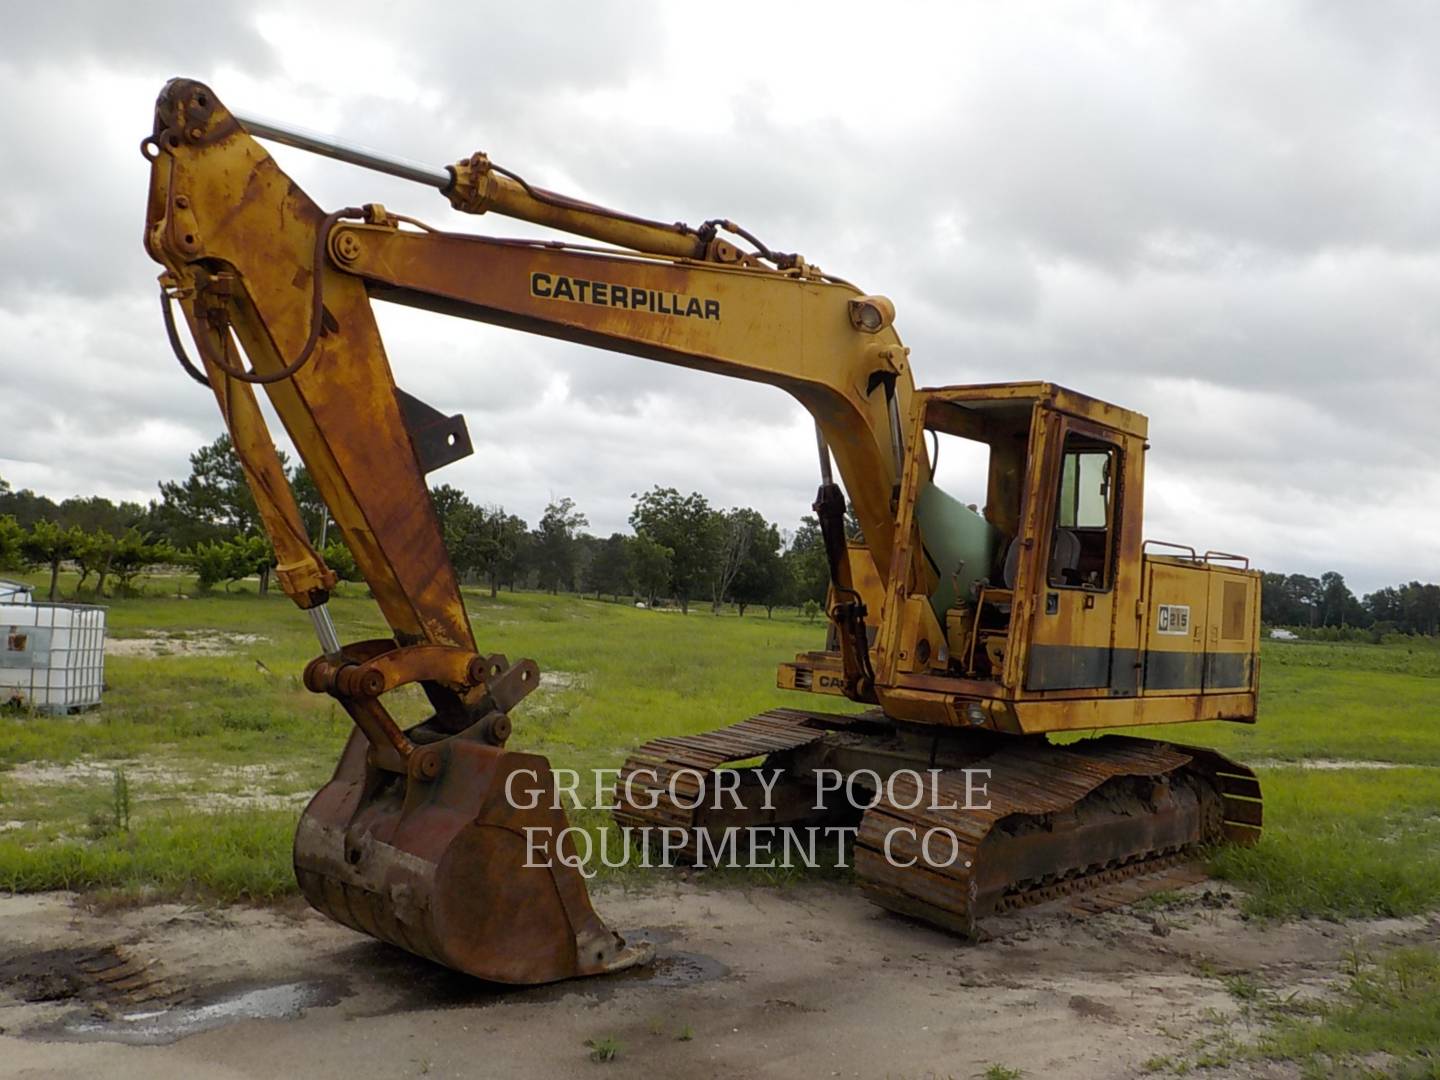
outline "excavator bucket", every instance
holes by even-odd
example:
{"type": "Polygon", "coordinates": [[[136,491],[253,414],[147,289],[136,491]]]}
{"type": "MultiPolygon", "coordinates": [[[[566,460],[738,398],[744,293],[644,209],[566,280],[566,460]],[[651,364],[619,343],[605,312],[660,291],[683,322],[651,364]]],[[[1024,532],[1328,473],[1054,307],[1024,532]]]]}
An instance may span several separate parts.
{"type": "Polygon", "coordinates": [[[593,911],[546,758],[503,749],[511,727],[508,713],[540,680],[532,660],[510,664],[499,654],[484,659],[459,649],[376,641],[347,645],[339,656],[318,658],[306,668],[305,685],[339,700],[356,724],[331,780],[310,800],[297,829],[293,860],[299,885],[313,907],[340,923],[456,970],[499,983],[534,984],[619,970],[649,959],[649,946],[630,947],[593,911]],[[434,717],[403,732],[380,702],[382,693],[418,681],[438,708],[434,717]]]}
{"type": "Polygon", "coordinates": [[[646,951],[628,945],[596,915],[565,839],[566,815],[554,803],[554,785],[548,762],[543,756],[508,751],[462,735],[422,748],[407,775],[374,767],[367,738],[358,730],[352,734],[332,779],[313,797],[300,822],[294,845],[295,871],[309,904],[342,924],[449,967],[502,984],[534,984],[619,970],[647,959],[646,951]]]}

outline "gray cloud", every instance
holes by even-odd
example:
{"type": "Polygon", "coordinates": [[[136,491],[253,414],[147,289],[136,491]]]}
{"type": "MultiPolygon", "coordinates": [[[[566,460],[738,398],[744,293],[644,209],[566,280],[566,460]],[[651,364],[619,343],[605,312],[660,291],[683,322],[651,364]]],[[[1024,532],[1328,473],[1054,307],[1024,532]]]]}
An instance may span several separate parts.
{"type": "MultiPolygon", "coordinates": [[[[728,12],[722,40],[704,9],[660,5],[418,9],[395,21],[378,2],[308,11],[221,5],[193,29],[161,11],[52,4],[18,26],[0,63],[0,95],[24,105],[0,118],[6,162],[0,224],[0,473],[60,496],[86,490],[149,495],[156,477],[183,474],[189,449],[220,431],[211,401],[173,368],[153,306],[154,268],[138,243],[147,170],[135,148],[163,79],[179,73],[209,78],[225,101],[439,165],[481,148],[535,182],[666,221],[726,216],[895,302],[922,383],[1047,378],[1140,409],[1152,417],[1148,532],[1245,550],[1267,564],[1314,573],[1335,565],[1369,588],[1403,576],[1440,577],[1434,486],[1440,387],[1440,70],[1440,16],[1430,4],[1295,3],[1268,5],[932,5],[875,20],[867,8],[741,5],[728,12]]],[[[806,417],[783,393],[522,335],[381,307],[387,346],[402,386],[470,419],[478,454],[437,477],[535,518],[550,494],[575,496],[598,531],[624,527],[631,492],[656,481],[704,491],[719,504],[752,503],[787,526],[808,510],[815,473],[806,417]]],[[[448,228],[535,235],[513,221],[457,218],[431,192],[277,148],[277,160],[324,206],[377,200],[448,228]]]]}

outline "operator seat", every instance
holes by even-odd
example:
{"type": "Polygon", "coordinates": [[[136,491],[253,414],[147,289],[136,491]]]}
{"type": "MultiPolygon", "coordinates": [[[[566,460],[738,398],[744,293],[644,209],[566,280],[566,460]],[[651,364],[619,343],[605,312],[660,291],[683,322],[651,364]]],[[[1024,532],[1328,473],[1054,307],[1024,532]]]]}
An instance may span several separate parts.
{"type": "MultiPolygon", "coordinates": [[[[1073,531],[1063,528],[1055,528],[1047,579],[1052,583],[1058,581],[1072,585],[1072,578],[1078,569],[1082,549],[1079,539],[1073,531]]],[[[1020,553],[1023,549],[1022,539],[1018,534],[1012,541],[1008,548],[1003,570],[1003,579],[1006,588],[1014,590],[1020,553]]]]}

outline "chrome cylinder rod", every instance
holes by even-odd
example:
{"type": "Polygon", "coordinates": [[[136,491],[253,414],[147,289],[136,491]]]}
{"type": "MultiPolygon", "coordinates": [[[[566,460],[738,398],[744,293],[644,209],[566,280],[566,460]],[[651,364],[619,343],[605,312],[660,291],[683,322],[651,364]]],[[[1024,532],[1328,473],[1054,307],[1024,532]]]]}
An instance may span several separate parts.
{"type": "Polygon", "coordinates": [[[828,486],[833,483],[831,458],[823,432],[818,422],[815,422],[815,428],[820,467],[821,483],[828,486]]]}
{"type": "Polygon", "coordinates": [[[335,627],[326,603],[322,603],[306,610],[310,618],[325,657],[333,661],[340,660],[342,651],[335,627]]]}
{"type": "Polygon", "coordinates": [[[411,181],[444,190],[451,185],[453,178],[448,169],[433,167],[378,152],[325,135],[255,117],[236,114],[235,119],[251,135],[411,181]]]}

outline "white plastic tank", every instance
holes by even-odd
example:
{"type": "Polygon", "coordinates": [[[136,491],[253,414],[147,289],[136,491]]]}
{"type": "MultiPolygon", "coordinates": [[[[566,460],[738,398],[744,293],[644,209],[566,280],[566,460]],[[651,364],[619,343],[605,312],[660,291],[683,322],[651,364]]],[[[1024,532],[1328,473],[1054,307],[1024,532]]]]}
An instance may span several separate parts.
{"type": "Polygon", "coordinates": [[[104,642],[107,613],[103,607],[91,605],[0,601],[0,704],[11,703],[45,712],[64,713],[99,705],[104,683],[104,642]]]}
{"type": "Polygon", "coordinates": [[[0,604],[14,604],[23,603],[27,604],[33,602],[33,588],[30,584],[6,579],[0,579],[0,604]]]}

